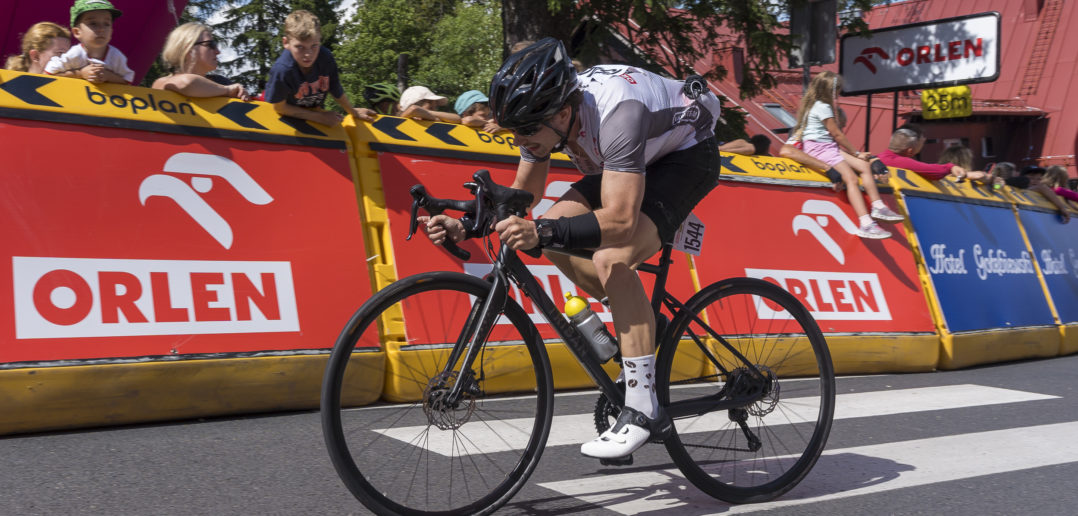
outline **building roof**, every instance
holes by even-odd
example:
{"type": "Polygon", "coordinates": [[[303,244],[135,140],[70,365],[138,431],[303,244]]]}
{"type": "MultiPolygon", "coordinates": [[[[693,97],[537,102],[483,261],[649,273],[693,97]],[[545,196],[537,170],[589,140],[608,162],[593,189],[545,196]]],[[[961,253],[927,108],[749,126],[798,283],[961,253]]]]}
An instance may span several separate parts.
{"type": "MultiPolygon", "coordinates": [[[[1078,96],[1068,94],[1071,84],[1078,82],[1078,32],[1065,29],[1078,24],[1078,3],[1061,0],[981,0],[966,2],[947,0],[910,0],[877,6],[864,14],[870,28],[881,28],[993,11],[1001,13],[1000,72],[997,81],[971,85],[974,117],[1020,117],[1024,119],[1043,117],[1047,124],[1038,153],[1027,157],[1047,163],[1069,165],[1073,177],[1078,131],[1078,116],[1066,116],[1078,113],[1078,96]]],[[[721,81],[712,82],[713,89],[727,97],[747,113],[749,134],[769,134],[777,144],[786,137],[776,130],[785,125],[767,111],[766,105],[777,105],[795,115],[802,90],[802,69],[784,69],[771,72],[778,82],[776,87],[750,99],[741,100],[736,73],[730,73],[721,81]]],[[[894,112],[903,117],[921,115],[919,91],[876,94],[872,96],[869,149],[885,148],[890,135],[894,112]]],[[[847,135],[854,145],[863,146],[865,137],[867,95],[840,97],[838,103],[848,115],[847,135]]],[[[698,70],[710,69],[715,63],[723,63],[729,71],[740,61],[741,48],[732,45],[722,54],[705,57],[693,65],[698,70]]],[[[838,72],[838,63],[812,68],[813,74],[825,69],[838,72]]]]}

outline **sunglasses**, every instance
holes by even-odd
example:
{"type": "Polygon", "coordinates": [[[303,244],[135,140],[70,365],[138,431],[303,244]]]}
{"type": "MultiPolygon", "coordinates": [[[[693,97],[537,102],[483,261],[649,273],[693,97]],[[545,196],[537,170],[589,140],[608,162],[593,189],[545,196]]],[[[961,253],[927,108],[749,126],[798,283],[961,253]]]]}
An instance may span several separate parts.
{"type": "Polygon", "coordinates": [[[213,39],[209,40],[195,42],[194,45],[206,46],[214,50],[218,50],[219,48],[217,40],[213,39]]]}
{"type": "Polygon", "coordinates": [[[520,136],[528,137],[534,135],[542,129],[543,123],[538,123],[534,124],[528,125],[515,128],[510,128],[510,131],[520,136]]]}

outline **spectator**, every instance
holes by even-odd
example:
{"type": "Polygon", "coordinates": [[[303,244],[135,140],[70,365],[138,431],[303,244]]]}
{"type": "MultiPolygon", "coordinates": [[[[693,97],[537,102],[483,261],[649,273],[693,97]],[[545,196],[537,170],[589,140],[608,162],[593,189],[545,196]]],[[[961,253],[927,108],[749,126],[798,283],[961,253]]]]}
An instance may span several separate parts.
{"type": "Polygon", "coordinates": [[[462,117],[462,124],[472,127],[481,128],[486,132],[493,133],[503,130],[494,120],[489,105],[489,101],[488,97],[478,90],[469,90],[458,97],[454,106],[455,111],[462,117]]]}
{"type": "Polygon", "coordinates": [[[749,140],[754,148],[754,155],[761,156],[771,156],[769,150],[771,142],[770,138],[763,134],[755,134],[749,140]]]}
{"type": "Polygon", "coordinates": [[[40,22],[30,27],[23,37],[21,44],[21,54],[9,56],[4,67],[9,70],[40,74],[45,73],[45,65],[55,56],[61,55],[70,49],[70,32],[57,24],[50,22],[40,22]]]}
{"type": "Polygon", "coordinates": [[[264,99],[272,104],[279,114],[317,122],[327,126],[338,126],[344,118],[340,114],[324,109],[325,98],[328,92],[343,110],[361,120],[373,121],[377,113],[367,108],[357,108],[352,105],[342,87],[336,62],[331,52],[321,45],[321,30],[318,18],[307,10],[297,10],[286,17],[282,42],[285,49],[271,68],[264,99]]]}
{"type": "MultiPolygon", "coordinates": [[[[1019,184],[1026,183],[1025,189],[1039,194],[1047,199],[1056,209],[1060,210],[1060,221],[1065,224],[1070,221],[1070,214],[1067,210],[1067,206],[1059,195],[1055,195],[1055,191],[1045,183],[1045,174],[1046,170],[1035,165],[1031,165],[1022,169],[1022,178],[1026,181],[1014,181],[1019,184]]],[[[1012,184],[1009,180],[1006,184],[1012,184]]]]}
{"type": "Polygon", "coordinates": [[[755,148],[753,144],[747,140],[739,138],[728,142],[722,142],[718,148],[720,152],[726,152],[744,155],[753,155],[755,152],[755,148]]]}
{"type": "Polygon", "coordinates": [[[375,83],[366,86],[363,91],[363,97],[369,107],[379,114],[388,115],[397,115],[397,109],[400,98],[400,92],[396,85],[388,83],[375,83]]]}
{"type": "Polygon", "coordinates": [[[447,103],[447,98],[433,93],[430,89],[424,86],[413,86],[408,88],[401,94],[400,107],[400,116],[420,120],[440,121],[454,123],[461,123],[461,118],[458,114],[436,110],[447,103]]]}
{"type": "Polygon", "coordinates": [[[836,121],[835,97],[841,88],[841,76],[829,71],[823,71],[813,78],[801,102],[798,112],[798,123],[794,130],[794,137],[800,139],[806,153],[822,161],[839,172],[845,184],[850,203],[859,218],[858,236],[870,239],[890,238],[891,233],[880,228],[874,220],[895,221],[904,220],[903,216],[892,211],[880,198],[872,171],[867,161],[863,161],[856,169],[847,162],[840,150],[845,149],[851,155],[864,160],[869,157],[868,152],[859,152],[849,142],[836,121]],[[864,189],[871,201],[870,213],[858,188],[858,174],[862,180],[864,189]]]}
{"type": "Polygon", "coordinates": [[[939,164],[948,163],[952,163],[966,170],[972,170],[973,164],[973,155],[972,150],[967,147],[960,145],[951,145],[942,152],[938,160],[939,164]]]}
{"type": "MultiPolygon", "coordinates": [[[[846,184],[842,176],[836,169],[803,151],[803,145],[798,135],[792,134],[790,138],[780,147],[779,156],[792,160],[826,175],[831,182],[832,188],[836,193],[846,190],[846,184]]],[[[869,168],[875,178],[881,178],[886,177],[887,171],[886,166],[875,157],[870,157],[869,168]]],[[[862,170],[865,166],[865,161],[843,151],[842,155],[845,161],[857,170],[862,170]]],[[[844,110],[838,108],[836,119],[840,128],[844,127],[847,120],[844,110]]]]}
{"type": "Polygon", "coordinates": [[[217,57],[220,53],[218,42],[214,37],[209,26],[195,22],[190,22],[181,25],[172,30],[168,36],[161,56],[165,67],[171,73],[154,81],[151,88],[174,91],[190,97],[234,97],[245,101],[250,100],[250,96],[244,87],[225,77],[210,73],[218,67],[217,57]]]}
{"type": "Polygon", "coordinates": [[[983,172],[971,171],[964,167],[948,161],[942,161],[938,164],[930,164],[919,161],[914,158],[922,149],[926,139],[920,128],[911,124],[907,124],[895,130],[891,137],[889,148],[876,155],[884,164],[890,167],[906,169],[917,173],[929,180],[938,180],[950,176],[960,181],[966,178],[991,182],[991,176],[983,172]]]}
{"type": "Polygon", "coordinates": [[[1065,167],[1058,165],[1054,165],[1047,168],[1045,176],[1044,183],[1050,188],[1059,196],[1069,200],[1078,202],[1078,193],[1067,188],[1068,176],[1065,167]]]}
{"type": "Polygon", "coordinates": [[[114,20],[122,15],[108,0],[76,0],[70,10],[71,18],[71,33],[80,43],[62,54],[51,58],[45,67],[45,73],[65,77],[80,77],[95,84],[106,82],[129,84],[134,78],[134,71],[127,66],[127,58],[122,52],[109,44],[112,34],[114,20]]]}

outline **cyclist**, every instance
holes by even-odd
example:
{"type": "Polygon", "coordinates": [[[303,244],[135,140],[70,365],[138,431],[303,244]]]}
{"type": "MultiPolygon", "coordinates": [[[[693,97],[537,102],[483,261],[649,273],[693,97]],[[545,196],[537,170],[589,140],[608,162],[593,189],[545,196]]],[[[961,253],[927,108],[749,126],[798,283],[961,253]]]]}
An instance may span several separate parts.
{"type": "Polygon", "coordinates": [[[400,99],[400,93],[396,85],[385,83],[374,83],[364,87],[363,96],[369,107],[375,110],[378,114],[389,115],[397,115],[397,104],[400,99]]]}
{"type": "MultiPolygon", "coordinates": [[[[596,298],[608,297],[622,354],[626,389],[625,405],[614,425],[599,437],[582,445],[582,455],[609,460],[627,456],[652,438],[661,439],[673,425],[658,405],[654,388],[655,316],[634,268],[659,250],[663,242],[671,242],[678,228],[695,205],[717,184],[720,166],[714,129],[721,105],[702,80],[695,80],[695,92],[682,81],[667,79],[635,67],[620,65],[599,65],[578,73],[561,42],[547,37],[510,56],[492,79],[489,98],[496,123],[512,132],[521,157],[512,187],[532,192],[537,203],[544,191],[551,153],[565,151],[584,176],[537,221],[512,216],[494,226],[502,241],[514,249],[595,250],[591,261],[545,250],[543,254],[575,283],[596,298]]],[[[435,244],[465,239],[463,226],[458,220],[441,215],[425,220],[428,235],[435,244]]]]}

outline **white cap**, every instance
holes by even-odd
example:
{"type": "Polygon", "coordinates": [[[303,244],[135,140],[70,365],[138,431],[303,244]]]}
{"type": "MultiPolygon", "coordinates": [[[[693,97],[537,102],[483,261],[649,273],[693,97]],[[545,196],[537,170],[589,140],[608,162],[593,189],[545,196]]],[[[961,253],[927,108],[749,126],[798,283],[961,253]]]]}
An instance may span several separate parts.
{"type": "Polygon", "coordinates": [[[402,111],[412,105],[422,100],[428,100],[439,101],[447,99],[443,96],[435,95],[430,89],[424,86],[412,86],[403,91],[400,98],[399,106],[402,111]]]}

